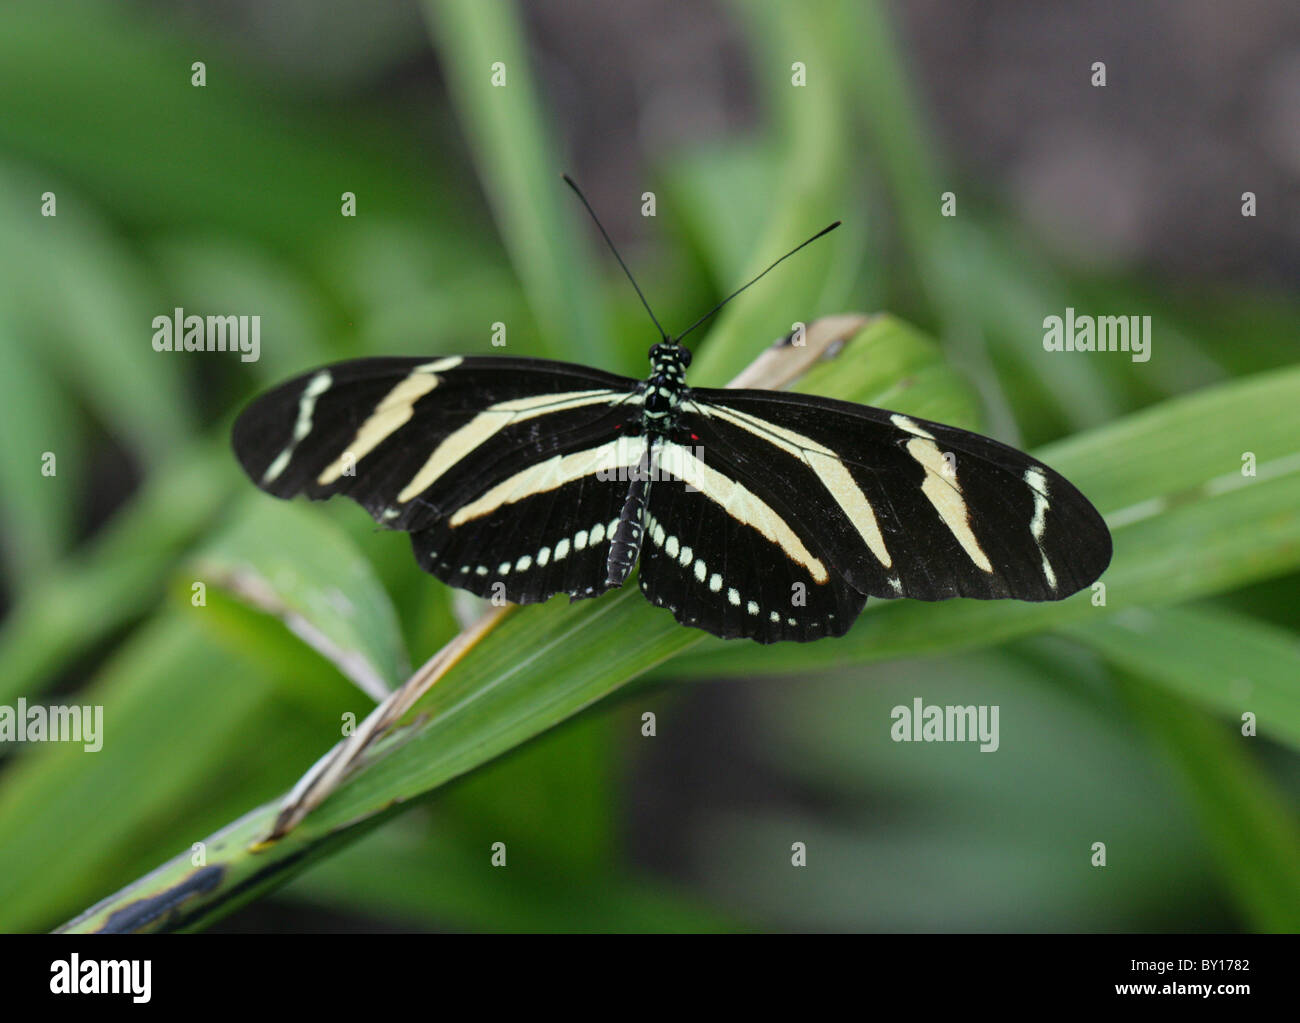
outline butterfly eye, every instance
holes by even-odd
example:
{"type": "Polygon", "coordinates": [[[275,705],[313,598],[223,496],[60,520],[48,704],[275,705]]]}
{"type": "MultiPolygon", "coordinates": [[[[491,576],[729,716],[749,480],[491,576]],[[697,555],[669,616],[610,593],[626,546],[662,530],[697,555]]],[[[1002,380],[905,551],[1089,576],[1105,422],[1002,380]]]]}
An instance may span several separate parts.
{"type": "Polygon", "coordinates": [[[683,368],[689,367],[692,360],[692,356],[690,350],[683,347],[679,347],[679,359],[683,368]]]}

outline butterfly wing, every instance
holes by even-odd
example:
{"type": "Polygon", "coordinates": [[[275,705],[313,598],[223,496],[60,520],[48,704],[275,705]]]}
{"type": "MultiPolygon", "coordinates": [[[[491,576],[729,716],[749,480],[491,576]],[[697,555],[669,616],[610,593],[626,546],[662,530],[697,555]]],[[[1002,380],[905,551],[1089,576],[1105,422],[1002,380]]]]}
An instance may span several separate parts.
{"type": "Polygon", "coordinates": [[[723,638],[749,638],[766,643],[784,640],[806,641],[844,634],[861,611],[867,598],[846,581],[833,562],[833,551],[790,487],[771,484],[779,466],[753,464],[735,449],[689,444],[691,416],[685,417],[683,432],[654,445],[654,474],[646,513],[639,584],[648,600],[669,610],[680,623],[708,631],[723,638]]]}
{"type": "Polygon", "coordinates": [[[987,437],[945,425],[855,404],[793,393],[695,389],[686,422],[706,456],[713,455],[772,504],[782,502],[813,525],[833,565],[856,591],[875,596],[936,600],[959,596],[983,599],[1059,600],[1092,583],[1110,563],[1111,536],[1099,513],[1069,481],[1036,459],[987,437]]]}
{"type": "Polygon", "coordinates": [[[283,384],[254,400],[237,419],[233,433],[234,451],[251,479],[269,493],[286,498],[302,493],[316,500],[343,493],[357,501],[383,526],[409,531],[421,567],[447,582],[487,597],[498,594],[515,603],[537,602],[559,592],[586,597],[602,590],[611,521],[616,523],[628,488],[618,471],[642,457],[646,442],[640,431],[635,381],[570,364],[528,359],[451,357],[442,359],[384,358],[356,360],[324,367],[283,384]]]}

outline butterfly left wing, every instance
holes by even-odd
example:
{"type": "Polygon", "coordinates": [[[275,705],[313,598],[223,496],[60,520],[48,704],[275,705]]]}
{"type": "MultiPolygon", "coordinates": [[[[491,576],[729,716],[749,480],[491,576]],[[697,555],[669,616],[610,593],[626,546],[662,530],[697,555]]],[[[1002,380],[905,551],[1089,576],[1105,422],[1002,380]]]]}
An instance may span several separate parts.
{"type": "Polygon", "coordinates": [[[559,592],[591,597],[606,588],[606,562],[627,489],[619,471],[637,463],[645,449],[633,380],[570,364],[533,359],[452,357],[439,359],[382,358],[355,360],[313,370],[258,397],[236,420],[232,446],[247,473],[264,491],[286,498],[302,493],[316,500],[343,493],[360,503],[382,526],[409,531],[421,567],[447,582],[485,597],[500,594],[515,603],[537,602],[559,592]]]}

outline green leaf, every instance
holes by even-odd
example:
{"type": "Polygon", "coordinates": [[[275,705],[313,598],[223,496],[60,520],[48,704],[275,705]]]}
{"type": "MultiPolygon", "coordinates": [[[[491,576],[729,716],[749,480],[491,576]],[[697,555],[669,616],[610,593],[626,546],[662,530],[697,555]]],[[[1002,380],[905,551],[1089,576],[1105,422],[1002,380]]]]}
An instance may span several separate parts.
{"type": "MultiPolygon", "coordinates": [[[[22,748],[0,778],[0,928],[6,932],[52,927],[69,913],[155,863],[159,849],[187,850],[217,824],[290,783],[296,772],[308,766],[328,720],[299,701],[290,713],[277,712],[276,683],[252,655],[232,654],[207,638],[197,621],[208,609],[187,608],[142,628],[92,682],[63,703],[102,708],[102,749],[87,753],[81,744],[46,742],[22,748]]],[[[330,691],[325,672],[317,670],[314,685],[322,701],[330,691]]],[[[340,680],[330,717],[337,723],[337,706],[349,696],[340,680]]]]}
{"type": "Polygon", "coordinates": [[[447,926],[490,931],[616,931],[719,930],[731,925],[667,885],[642,879],[622,861],[618,839],[621,822],[619,779],[629,736],[641,737],[639,709],[621,705],[581,715],[444,789],[436,801],[390,824],[322,863],[292,884],[283,894],[395,917],[444,930],[447,926]],[[495,842],[504,843],[509,870],[493,867],[490,856],[495,842]]]}
{"type": "Polygon", "coordinates": [[[249,495],[224,532],[193,562],[196,580],[224,588],[261,611],[276,615],[300,638],[332,663],[375,701],[381,700],[409,674],[409,665],[394,608],[368,562],[350,540],[304,504],[272,501],[259,494],[249,495]]]}
{"type": "Polygon", "coordinates": [[[386,915],[438,930],[450,928],[513,933],[664,933],[688,931],[718,932],[735,929],[734,922],[663,884],[626,876],[618,871],[535,856],[531,847],[507,843],[508,870],[490,866],[491,840],[448,831],[437,818],[424,829],[406,826],[417,822],[407,819],[369,834],[354,845],[321,862],[285,889],[281,897],[386,915]]]}
{"type": "MultiPolygon", "coordinates": [[[[404,803],[508,750],[602,698],[627,680],[698,641],[696,635],[675,626],[646,627],[649,609],[639,592],[627,589],[596,602],[570,604],[561,599],[506,616],[490,638],[469,651],[415,708],[422,721],[375,744],[364,766],[286,837],[268,846],[256,844],[270,832],[279,804],[266,804],[206,841],[216,882],[164,920],[144,920],[140,926],[198,927],[281,881],[338,842],[359,836],[355,825],[376,823],[397,804],[404,803]]],[[[71,926],[78,930],[100,928],[114,912],[185,881],[194,871],[187,855],[168,864],[119,895],[100,904],[71,926]]]]}
{"type": "Polygon", "coordinates": [[[968,429],[977,429],[982,418],[976,393],[963,375],[943,358],[935,342],[912,326],[888,314],[872,317],[835,358],[816,365],[791,388],[796,391],[888,408],[914,416],[940,421],[968,429]]]}
{"type": "Polygon", "coordinates": [[[1101,620],[1062,626],[1063,634],[1085,645],[1124,670],[1239,721],[1245,711],[1256,715],[1260,735],[1300,748],[1300,640],[1295,633],[1219,609],[1199,607],[1131,608],[1101,620]]]}

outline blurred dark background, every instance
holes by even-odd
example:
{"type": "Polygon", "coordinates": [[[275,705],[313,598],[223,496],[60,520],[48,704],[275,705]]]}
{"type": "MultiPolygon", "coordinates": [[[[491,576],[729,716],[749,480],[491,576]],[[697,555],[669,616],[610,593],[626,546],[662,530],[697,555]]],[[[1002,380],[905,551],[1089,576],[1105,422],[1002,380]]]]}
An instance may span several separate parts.
{"type": "MultiPolygon", "coordinates": [[[[944,0],[911,0],[886,4],[933,136],[962,184],[975,183],[988,199],[1004,205],[1060,257],[1089,265],[1139,267],[1183,285],[1195,279],[1288,287],[1300,276],[1300,216],[1297,192],[1300,164],[1300,11],[1282,0],[1226,5],[1209,0],[1024,4],[1000,0],[968,5],[944,0]],[[1260,225],[1244,222],[1233,195],[1247,189],[1267,198],[1274,208],[1260,225]],[[1078,69],[1104,59],[1109,77],[1105,92],[1078,89],[1078,69]]],[[[755,84],[742,30],[724,3],[698,2],[670,5],[644,0],[610,4],[540,0],[522,7],[534,65],[570,164],[621,245],[654,244],[626,193],[647,177],[654,154],[743,132],[757,123],[755,84]]],[[[384,0],[362,6],[342,0],[226,3],[154,3],[159,14],[179,15],[306,94],[361,95],[418,108],[445,89],[416,4],[384,0]]]]}

